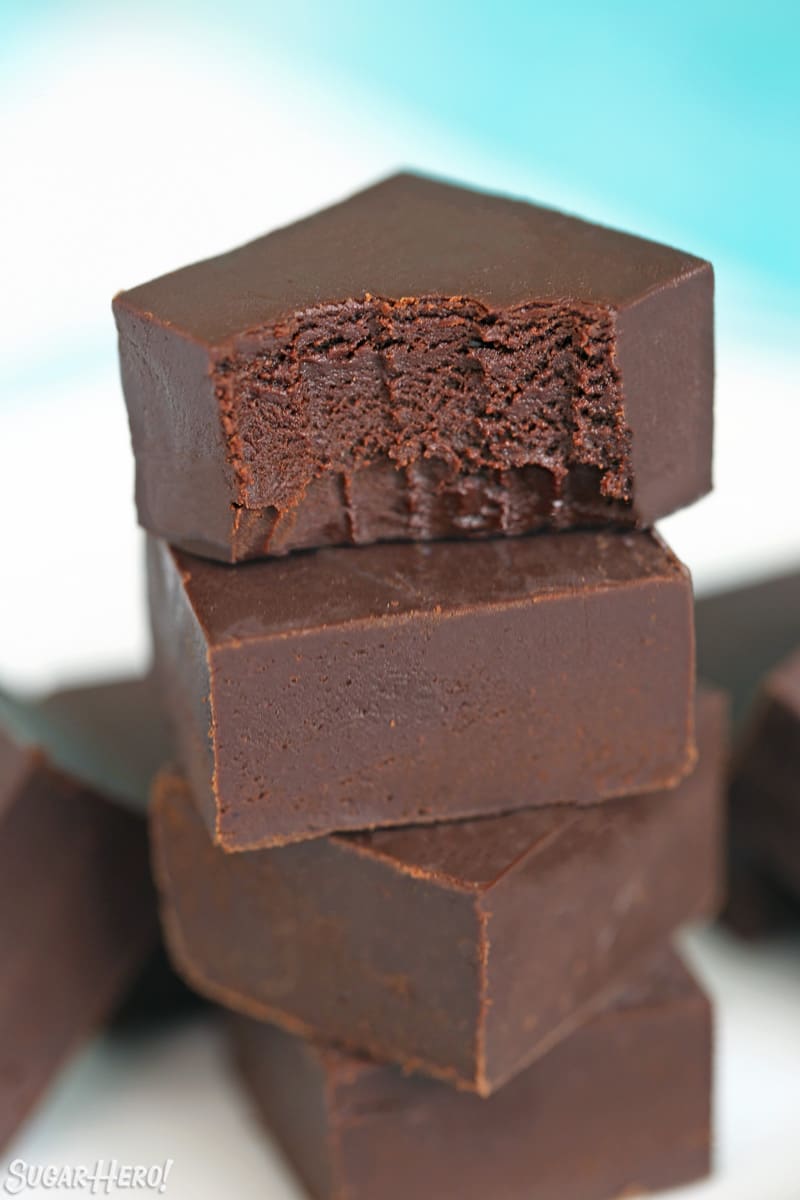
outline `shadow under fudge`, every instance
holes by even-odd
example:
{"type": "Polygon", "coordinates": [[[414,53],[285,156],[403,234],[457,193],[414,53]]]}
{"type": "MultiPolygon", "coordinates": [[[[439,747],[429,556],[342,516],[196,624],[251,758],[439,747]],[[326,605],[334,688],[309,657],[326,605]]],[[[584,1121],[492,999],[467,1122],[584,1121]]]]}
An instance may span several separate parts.
{"type": "Polygon", "coordinates": [[[233,561],[328,544],[483,535],[617,523],[645,527],[710,490],[713,411],[713,274],[710,264],[688,254],[539,207],[406,174],[392,177],[331,208],[234,250],[122,293],[114,300],[123,384],[136,460],[138,517],[146,529],[198,554],[233,561]]]}
{"type": "Polygon", "coordinates": [[[707,1175],[711,1153],[712,1019],[710,1002],[675,954],[662,951],[569,1037],[487,1100],[289,1035],[273,1026],[239,1017],[230,1022],[236,1062],[256,1110],[315,1200],[407,1200],[412,1195],[442,1200],[611,1200],[678,1186],[707,1175]]]}
{"type": "Polygon", "coordinates": [[[491,818],[326,837],[281,848],[231,855],[212,845],[185,780],[169,772],[157,778],[151,810],[151,831],[164,934],[175,967],[197,991],[220,1004],[302,1034],[318,1036],[486,1094],[493,1092],[568,1032],[651,951],[689,921],[713,915],[721,896],[722,777],[726,742],[726,705],[721,694],[702,692],[698,699],[699,764],[693,774],[673,791],[584,808],[544,807],[491,818]]]}
{"type": "Polygon", "coordinates": [[[150,539],[148,573],[156,665],[175,730],[178,756],[214,841],[232,851],[280,844],[335,831],[484,815],[532,805],[586,803],[674,786],[693,765],[694,654],[691,587],[687,571],[656,536],[648,533],[574,532],[516,539],[341,548],[232,567],[189,556],[150,539]]]}

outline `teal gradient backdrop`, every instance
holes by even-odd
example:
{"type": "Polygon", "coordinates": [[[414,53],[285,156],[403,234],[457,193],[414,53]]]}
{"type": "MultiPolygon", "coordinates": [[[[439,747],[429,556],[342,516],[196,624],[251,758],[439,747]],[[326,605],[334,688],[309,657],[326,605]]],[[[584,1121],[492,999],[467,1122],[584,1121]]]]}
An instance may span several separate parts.
{"type": "MultiPolygon", "coordinates": [[[[156,37],[162,23],[190,21],[199,29],[218,29],[226,52],[261,58],[265,72],[277,59],[302,68],[334,90],[352,92],[363,102],[401,106],[411,119],[431,123],[486,152],[517,181],[548,179],[599,207],[602,216],[630,216],[642,229],[710,255],[722,255],[781,291],[780,307],[800,308],[800,238],[797,233],[800,156],[800,4],[775,0],[754,4],[718,0],[663,3],[504,3],[405,1],[403,5],[323,0],[293,0],[293,4],[232,0],[223,5],[206,0],[138,1],[136,19],[156,37]]],[[[2,3],[1,52],[6,69],[23,60],[28,42],[51,34],[72,15],[108,12],[108,3],[8,3],[2,3]]]]}

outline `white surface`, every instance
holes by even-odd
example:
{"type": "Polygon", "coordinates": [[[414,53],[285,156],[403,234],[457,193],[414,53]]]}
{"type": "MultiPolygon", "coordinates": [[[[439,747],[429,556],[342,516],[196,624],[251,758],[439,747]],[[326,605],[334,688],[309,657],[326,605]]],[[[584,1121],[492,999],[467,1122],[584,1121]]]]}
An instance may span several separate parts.
{"type": "MultiPolygon", "coordinates": [[[[138,28],[133,7],[128,21],[60,28],[54,13],[41,46],[0,87],[0,134],[7,170],[0,193],[0,250],[5,284],[0,296],[0,508],[3,542],[0,560],[0,681],[28,690],[142,665],[147,654],[138,539],[131,500],[132,475],[124,411],[118,387],[109,299],[113,291],[287,221],[405,162],[515,191],[654,234],[632,213],[606,210],[536,174],[532,164],[497,164],[429,126],[411,128],[404,114],[316,88],[315,82],[278,63],[271,69],[232,53],[184,29],[155,39],[138,28]],[[247,187],[214,172],[209,144],[230,164],[246,162],[247,187]],[[280,129],[281,160],[253,151],[280,129]]],[[[219,1039],[202,1024],[150,1041],[122,1046],[99,1043],[74,1065],[12,1152],[39,1162],[90,1163],[99,1157],[148,1164],[174,1158],[166,1195],[185,1200],[288,1200],[296,1193],[253,1125],[225,1069],[219,1039]]],[[[717,491],[712,498],[664,523],[664,532],[693,569],[701,589],[800,559],[796,479],[800,424],[795,358],[737,340],[735,330],[748,327],[747,284],[731,263],[718,269],[721,321],[718,398],[717,491]]],[[[749,952],[712,936],[692,940],[692,950],[719,1002],[718,1168],[714,1182],[684,1193],[699,1200],[799,1200],[800,1182],[800,948],[784,946],[749,952]]]]}

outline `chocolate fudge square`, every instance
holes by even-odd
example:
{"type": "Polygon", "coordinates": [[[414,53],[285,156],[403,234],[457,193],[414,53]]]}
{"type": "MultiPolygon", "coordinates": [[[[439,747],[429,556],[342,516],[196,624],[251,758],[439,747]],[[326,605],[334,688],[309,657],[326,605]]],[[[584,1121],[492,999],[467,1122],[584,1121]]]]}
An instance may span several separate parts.
{"type": "Polygon", "coordinates": [[[220,1004],[293,1032],[328,1039],[485,1095],[494,1092],[565,1035],[647,955],[684,923],[714,914],[720,897],[723,765],[726,742],[726,704],[720,693],[701,693],[698,706],[699,767],[671,792],[587,807],[529,809],[497,817],[327,837],[276,849],[229,855],[212,845],[185,780],[171,772],[156,781],[151,814],[151,829],[165,938],[176,968],[197,991],[220,1004]]]}
{"type": "Polygon", "coordinates": [[[159,945],[158,924],[143,811],[143,763],[160,761],[147,733],[163,729],[140,704],[148,690],[136,680],[52,696],[38,705],[24,705],[0,696],[0,1147],[6,1144],[74,1051],[112,1017],[159,945]],[[139,805],[138,812],[124,806],[121,797],[139,805]]]}
{"type": "Polygon", "coordinates": [[[647,526],[710,490],[713,406],[713,273],[709,263],[680,251],[520,201],[485,194],[402,173],[313,216],[236,249],[122,293],[114,301],[123,382],[136,460],[138,513],[143,527],[173,543],[209,557],[235,562],[319,545],[526,533],[537,529],[616,524],[647,526]]]}
{"type": "Polygon", "coordinates": [[[725,689],[731,697],[734,724],[738,729],[750,713],[757,692],[765,676],[800,645],[800,568],[698,597],[695,610],[698,673],[700,677],[725,689]]]}
{"type": "Polygon", "coordinates": [[[730,823],[733,844],[746,854],[793,897],[800,899],[800,648],[772,671],[764,681],[734,757],[730,793],[730,823]]]}
{"type": "Polygon", "coordinates": [[[405,1200],[413,1196],[449,1200],[618,1200],[688,1183],[709,1173],[711,1148],[712,1022],[710,1003],[676,955],[662,951],[568,1038],[487,1100],[298,1037],[243,1017],[236,1018],[231,1031],[236,1061],[257,1113],[315,1200],[405,1200]]]}
{"type": "Polygon", "coordinates": [[[231,851],[278,845],[335,831],[483,815],[536,805],[587,803],[674,786],[693,765],[694,655],[691,586],[687,571],[656,536],[648,533],[573,532],[514,539],[336,548],[234,567],[208,562],[151,539],[148,558],[156,663],[176,733],[177,754],[214,841],[231,851]]]}

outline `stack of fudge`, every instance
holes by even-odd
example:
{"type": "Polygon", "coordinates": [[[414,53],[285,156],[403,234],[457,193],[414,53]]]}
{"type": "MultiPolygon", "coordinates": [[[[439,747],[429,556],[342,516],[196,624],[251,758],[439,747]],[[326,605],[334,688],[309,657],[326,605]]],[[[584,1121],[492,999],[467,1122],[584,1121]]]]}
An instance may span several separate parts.
{"type": "Polygon", "coordinates": [[[709,264],[681,252],[534,206],[401,174],[287,229],[124,293],[115,300],[123,381],[136,457],[139,518],[148,531],[149,593],[159,686],[174,729],[176,765],[160,772],[151,795],[151,833],[163,928],[175,967],[196,990],[229,1011],[235,1056],[255,1104],[313,1197],[379,1200],[404,1197],[599,1200],[677,1185],[707,1172],[710,1148],[711,1024],[709,1002],[669,943],[681,925],[713,914],[720,899],[721,797],[727,711],[719,693],[696,689],[693,602],[689,574],[651,526],[710,489],[713,362],[713,276],[709,264]]]}

